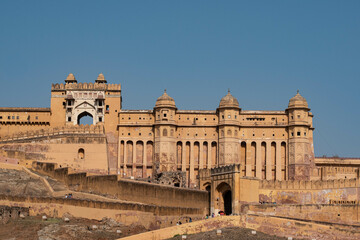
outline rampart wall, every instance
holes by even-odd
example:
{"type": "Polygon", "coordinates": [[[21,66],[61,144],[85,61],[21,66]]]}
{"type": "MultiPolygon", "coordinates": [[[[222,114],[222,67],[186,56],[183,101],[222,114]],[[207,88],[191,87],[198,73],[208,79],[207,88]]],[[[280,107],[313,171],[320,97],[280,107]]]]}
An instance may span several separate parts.
{"type": "Polygon", "coordinates": [[[360,199],[359,179],[338,179],[340,180],[312,181],[260,181],[259,192],[259,201],[266,203],[289,204],[328,204],[332,201],[356,201],[360,199]]]}
{"type": "Polygon", "coordinates": [[[81,126],[75,127],[70,127],[31,132],[27,132],[19,135],[14,135],[10,138],[4,139],[0,143],[0,161],[6,163],[17,163],[30,166],[33,161],[56,162],[62,167],[71,167],[78,171],[85,171],[100,174],[107,174],[109,169],[107,154],[108,156],[107,142],[103,126],[81,126]]]}
{"type": "Polygon", "coordinates": [[[103,195],[103,194],[115,197],[121,200],[136,202],[146,204],[151,204],[159,206],[189,208],[189,207],[201,209],[201,213],[205,215],[209,207],[209,198],[208,193],[204,191],[180,188],[130,180],[118,179],[118,175],[112,175],[90,176],[85,173],[73,173],[72,168],[57,168],[56,164],[37,162],[32,165],[36,170],[42,172],[62,181],[71,186],[76,187],[78,191],[90,192],[103,195]]]}
{"type": "Polygon", "coordinates": [[[87,134],[89,135],[94,134],[98,135],[99,134],[105,134],[104,126],[100,125],[70,125],[64,127],[44,129],[37,130],[33,131],[29,131],[21,132],[3,136],[0,141],[0,144],[5,143],[9,143],[20,142],[28,140],[40,140],[44,138],[52,137],[56,136],[56,137],[65,135],[66,136],[70,134],[72,135],[83,134],[87,134]]]}
{"type": "Polygon", "coordinates": [[[360,228],[357,226],[353,226],[338,224],[328,224],[316,221],[302,221],[298,219],[278,217],[274,216],[267,216],[252,214],[242,214],[239,216],[224,216],[180,225],[143,233],[123,238],[120,239],[125,240],[146,240],[150,239],[154,240],[167,239],[171,238],[176,235],[182,235],[195,234],[201,232],[212,231],[223,228],[230,227],[234,227],[249,228],[254,230],[281,237],[288,237],[304,239],[331,240],[341,239],[344,240],[360,239],[360,228]]]}
{"type": "Polygon", "coordinates": [[[42,197],[32,197],[14,196],[0,195],[0,204],[11,207],[21,207],[22,209],[27,208],[30,216],[45,215],[49,217],[64,217],[65,214],[69,214],[74,217],[100,220],[105,217],[112,218],[126,225],[137,224],[142,225],[149,229],[156,229],[169,226],[174,225],[179,218],[189,218],[198,219],[202,217],[202,212],[198,209],[192,208],[170,207],[165,207],[132,203],[110,202],[93,201],[77,199],[54,198],[42,197]]]}
{"type": "Polygon", "coordinates": [[[272,204],[252,205],[248,205],[248,209],[247,213],[254,214],[261,214],[271,216],[285,217],[294,218],[305,220],[320,221],[330,223],[336,223],[356,225],[360,227],[359,218],[359,204],[357,203],[355,204],[312,204],[302,205],[288,204],[276,205],[272,204]]]}

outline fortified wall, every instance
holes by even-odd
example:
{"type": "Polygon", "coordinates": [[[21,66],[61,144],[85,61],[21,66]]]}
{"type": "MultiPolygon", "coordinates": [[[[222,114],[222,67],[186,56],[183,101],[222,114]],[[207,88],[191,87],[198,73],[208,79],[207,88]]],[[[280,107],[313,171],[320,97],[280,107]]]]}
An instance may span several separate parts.
{"type": "MultiPolygon", "coordinates": [[[[210,170],[202,170],[200,173],[200,179],[201,189],[207,190],[211,192],[211,213],[217,213],[221,210],[228,214],[239,214],[250,209],[259,211],[263,208],[259,205],[266,205],[264,212],[270,210],[274,214],[279,214],[279,216],[286,216],[287,210],[293,206],[295,212],[299,211],[305,219],[311,219],[311,208],[318,209],[313,213],[317,212],[319,219],[325,216],[329,216],[335,212],[338,212],[342,205],[350,205],[344,208],[351,216],[352,221],[357,218],[360,195],[360,179],[350,179],[324,180],[307,181],[301,180],[275,181],[262,180],[255,178],[241,177],[241,166],[238,164],[215,168],[210,170]],[[302,213],[302,206],[306,207],[308,214],[302,213]],[[331,208],[333,212],[329,215],[326,214],[331,208]],[[352,216],[351,209],[355,209],[352,216]]],[[[339,218],[330,218],[334,222],[339,218]]],[[[345,221],[346,217],[340,220],[345,221]]]]}
{"type": "Polygon", "coordinates": [[[77,125],[51,129],[45,129],[34,131],[29,131],[22,133],[16,133],[10,136],[3,138],[0,142],[0,152],[1,156],[0,160],[3,162],[15,162],[30,167],[33,161],[55,162],[60,166],[69,166],[78,171],[86,171],[90,173],[108,174],[109,170],[107,155],[108,150],[104,127],[100,125],[77,125]]]}
{"type": "Polygon", "coordinates": [[[77,191],[91,192],[97,194],[110,196],[117,199],[134,202],[158,206],[190,208],[197,209],[196,215],[200,213],[205,215],[208,210],[209,202],[209,194],[205,191],[188,189],[136,181],[120,179],[115,175],[110,175],[90,176],[86,173],[72,173],[71,168],[57,168],[57,164],[35,162],[33,166],[35,170],[44,173],[66,183],[70,187],[75,187],[77,191]]]}

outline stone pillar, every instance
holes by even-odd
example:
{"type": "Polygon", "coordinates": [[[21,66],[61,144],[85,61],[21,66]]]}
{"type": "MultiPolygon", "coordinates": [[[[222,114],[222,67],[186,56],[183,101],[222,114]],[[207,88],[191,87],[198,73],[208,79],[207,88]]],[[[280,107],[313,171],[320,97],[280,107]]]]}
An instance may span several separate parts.
{"type": "Polygon", "coordinates": [[[261,152],[262,154],[261,149],[261,141],[257,141],[256,144],[256,174],[255,176],[260,179],[261,179],[262,175],[262,168],[261,161],[262,157],[261,152]]]}
{"type": "Polygon", "coordinates": [[[212,166],[212,146],[211,146],[212,144],[208,142],[208,154],[207,158],[208,157],[207,161],[208,163],[207,167],[209,170],[212,166]]]}
{"type": "Polygon", "coordinates": [[[278,180],[284,180],[282,179],[281,168],[282,170],[281,161],[281,142],[277,141],[276,144],[276,158],[275,163],[276,161],[275,172],[275,179],[278,180]]]}
{"type": "Polygon", "coordinates": [[[186,172],[186,142],[184,143],[185,142],[181,142],[182,146],[182,154],[181,152],[182,157],[181,161],[182,165],[182,171],[185,172],[186,172]]]}
{"type": "Polygon", "coordinates": [[[121,152],[121,140],[119,137],[118,142],[118,162],[117,171],[117,175],[121,174],[121,156],[120,158],[121,152]]]}
{"type": "Polygon", "coordinates": [[[199,142],[199,164],[198,169],[200,169],[198,170],[203,169],[203,142],[199,142]]]}
{"type": "Polygon", "coordinates": [[[124,144],[124,157],[123,170],[123,174],[122,178],[123,177],[127,176],[127,142],[125,139],[124,144]]]}
{"type": "Polygon", "coordinates": [[[195,177],[194,174],[194,142],[190,142],[190,159],[189,174],[190,186],[191,188],[193,184],[195,179],[193,178],[195,177]]]}
{"type": "Polygon", "coordinates": [[[246,142],[246,157],[245,161],[246,169],[245,168],[246,173],[245,176],[251,176],[252,174],[251,175],[252,169],[252,165],[250,164],[251,158],[251,142],[247,141],[246,142]]]}
{"type": "Polygon", "coordinates": [[[135,178],[136,174],[136,142],[134,139],[133,144],[133,154],[132,158],[133,156],[132,171],[132,176],[134,176],[135,178]]]}
{"type": "Polygon", "coordinates": [[[147,145],[146,140],[143,144],[143,174],[142,174],[143,176],[141,177],[146,178],[147,176],[147,145]]]}
{"type": "Polygon", "coordinates": [[[271,153],[271,143],[272,142],[268,141],[266,143],[266,180],[272,180],[272,173],[271,156],[272,158],[271,153]]]}

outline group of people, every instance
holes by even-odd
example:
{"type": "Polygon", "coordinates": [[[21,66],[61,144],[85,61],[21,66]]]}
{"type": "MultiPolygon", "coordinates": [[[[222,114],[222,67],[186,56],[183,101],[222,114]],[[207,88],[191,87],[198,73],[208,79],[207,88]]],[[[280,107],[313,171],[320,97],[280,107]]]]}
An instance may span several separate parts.
{"type": "Polygon", "coordinates": [[[70,194],[65,194],[65,198],[67,199],[71,199],[73,197],[72,194],[73,193],[68,193],[70,194]]]}

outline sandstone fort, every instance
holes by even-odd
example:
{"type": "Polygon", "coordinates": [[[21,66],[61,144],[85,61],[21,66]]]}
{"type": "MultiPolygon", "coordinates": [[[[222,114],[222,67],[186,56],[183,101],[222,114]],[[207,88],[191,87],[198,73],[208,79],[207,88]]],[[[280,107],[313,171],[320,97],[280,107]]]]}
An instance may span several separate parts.
{"type": "MultiPolygon", "coordinates": [[[[50,108],[9,108],[5,106],[0,108],[0,162],[4,165],[31,170],[58,180],[75,191],[110,196],[133,205],[117,202],[95,201],[71,200],[69,204],[63,199],[57,198],[54,192],[50,198],[11,196],[1,195],[2,203],[8,206],[32,207],[35,214],[39,214],[42,204],[54,203],[47,211],[50,216],[55,208],[61,217],[60,206],[73,204],[90,209],[87,214],[77,213],[79,217],[89,217],[97,209],[107,209],[109,213],[102,213],[103,217],[110,216],[130,224],[141,221],[149,227],[152,223],[159,228],[172,226],[180,216],[188,216],[197,219],[224,211],[226,215],[235,215],[254,228],[259,229],[267,221],[268,226],[281,229],[282,233],[290,230],[285,226],[279,227],[285,220],[297,227],[292,230],[294,236],[306,236],[303,231],[308,231],[311,238],[319,230],[331,239],[332,235],[347,239],[360,236],[358,207],[360,198],[359,177],[360,158],[315,157],[313,135],[313,114],[307,101],[298,91],[290,100],[284,99],[285,109],[273,111],[259,111],[245,110],[229,90],[221,100],[215,110],[188,110],[178,109],[175,101],[166,90],[158,99],[148,99],[154,102],[153,110],[126,110],[122,108],[122,92],[120,84],[108,84],[103,74],[99,74],[94,82],[80,83],[71,72],[63,83],[52,83],[50,108]],[[340,224],[344,230],[329,231],[325,223],[340,224]],[[313,221],[314,228],[296,225],[294,221],[313,221]],[[92,125],[80,125],[80,120],[87,116],[92,118],[92,125]],[[253,213],[253,223],[247,219],[253,213]],[[131,217],[126,218],[126,213],[132,213],[131,217]]],[[[169,230],[172,234],[178,230],[169,230]]]]}

